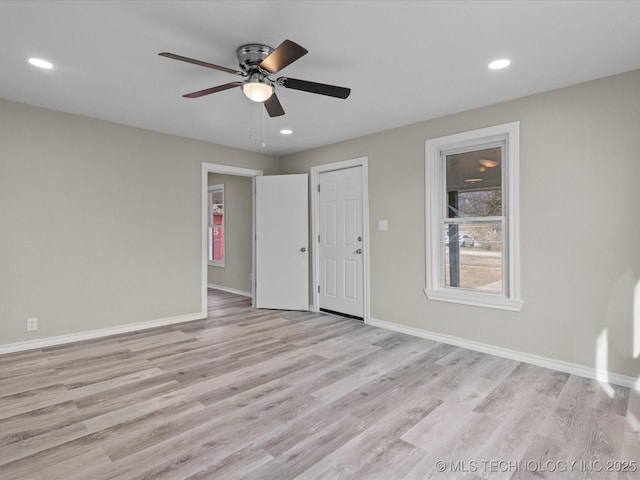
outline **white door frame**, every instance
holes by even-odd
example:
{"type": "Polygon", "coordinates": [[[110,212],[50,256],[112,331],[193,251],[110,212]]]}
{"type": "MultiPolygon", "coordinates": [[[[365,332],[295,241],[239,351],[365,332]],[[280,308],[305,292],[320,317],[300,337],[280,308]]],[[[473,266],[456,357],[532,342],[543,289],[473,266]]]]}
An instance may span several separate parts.
{"type": "Polygon", "coordinates": [[[315,312],[319,312],[319,301],[318,286],[320,282],[319,256],[318,251],[318,236],[320,231],[319,198],[318,187],[320,183],[320,174],[332,171],[355,167],[361,167],[362,197],[362,210],[363,232],[364,239],[363,244],[363,302],[364,322],[369,324],[370,312],[369,250],[369,213],[368,190],[368,157],[354,159],[311,167],[310,173],[311,191],[311,213],[312,235],[311,249],[312,259],[312,294],[313,304],[311,310],[315,312]]]}
{"type": "Polygon", "coordinates": [[[256,261],[255,252],[255,177],[263,175],[263,171],[225,165],[202,162],[201,189],[201,224],[202,228],[201,263],[202,267],[201,274],[201,311],[206,318],[208,309],[207,301],[208,257],[207,244],[208,246],[208,216],[209,212],[208,197],[208,173],[214,173],[250,177],[252,178],[252,273],[251,283],[252,305],[255,305],[255,265],[256,261]]]}

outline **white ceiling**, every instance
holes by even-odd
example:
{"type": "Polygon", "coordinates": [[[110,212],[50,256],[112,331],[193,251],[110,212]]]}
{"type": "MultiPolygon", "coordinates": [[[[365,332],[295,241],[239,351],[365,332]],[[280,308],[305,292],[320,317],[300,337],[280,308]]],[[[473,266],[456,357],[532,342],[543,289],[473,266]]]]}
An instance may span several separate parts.
{"type": "Polygon", "coordinates": [[[4,1],[0,2],[0,97],[133,126],[276,155],[286,154],[453,113],[640,68],[640,2],[592,1],[411,1],[99,1],[4,1]],[[276,47],[286,38],[303,45],[310,53],[277,74],[352,88],[352,94],[346,101],[279,87],[278,96],[287,115],[273,119],[263,115],[263,106],[249,102],[238,88],[196,99],[184,99],[180,95],[236,80],[234,75],[160,57],[157,53],[166,51],[237,69],[236,48],[244,43],[263,43],[276,47]],[[27,57],[43,57],[56,65],[53,71],[38,70],[27,63],[27,57]],[[490,71],[485,67],[491,60],[509,56],[513,65],[504,71],[490,71]],[[278,133],[285,126],[295,131],[287,138],[278,133]]]}

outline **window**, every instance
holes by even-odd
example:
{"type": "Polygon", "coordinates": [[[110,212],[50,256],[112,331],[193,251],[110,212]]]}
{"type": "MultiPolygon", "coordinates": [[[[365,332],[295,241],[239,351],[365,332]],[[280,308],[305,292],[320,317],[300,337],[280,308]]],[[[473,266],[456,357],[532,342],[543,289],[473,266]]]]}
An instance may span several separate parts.
{"type": "Polygon", "coordinates": [[[518,208],[519,122],[507,124],[434,139],[426,141],[426,183],[427,273],[425,293],[428,299],[511,310],[520,310],[523,302],[520,293],[518,208]]]}
{"type": "Polygon", "coordinates": [[[224,226],[225,222],[224,207],[224,183],[217,185],[208,186],[209,196],[209,214],[208,219],[209,223],[208,238],[208,261],[209,265],[220,266],[225,266],[225,255],[224,226]]]}

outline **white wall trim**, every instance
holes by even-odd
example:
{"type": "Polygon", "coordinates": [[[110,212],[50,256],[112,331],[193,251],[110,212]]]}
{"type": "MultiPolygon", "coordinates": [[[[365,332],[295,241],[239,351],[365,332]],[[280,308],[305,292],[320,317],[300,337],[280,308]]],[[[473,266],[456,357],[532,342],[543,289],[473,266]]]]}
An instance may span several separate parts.
{"type": "Polygon", "coordinates": [[[203,165],[205,165],[209,168],[208,172],[230,175],[242,176],[253,177],[263,175],[263,171],[261,170],[251,169],[220,164],[206,163],[203,162],[203,165]]]}
{"type": "Polygon", "coordinates": [[[252,297],[252,293],[248,291],[245,291],[228,287],[209,283],[207,286],[209,288],[223,291],[225,292],[243,296],[248,297],[252,297]]]}
{"type": "Polygon", "coordinates": [[[182,323],[206,318],[206,313],[197,312],[195,313],[128,324],[112,327],[69,334],[26,341],[9,344],[0,345],[0,355],[10,353],[42,348],[100,338],[126,333],[182,323]]]}
{"type": "Polygon", "coordinates": [[[598,382],[614,384],[640,391],[640,378],[635,378],[631,376],[600,370],[596,368],[513,350],[444,334],[402,325],[370,317],[368,324],[374,326],[442,343],[458,346],[464,348],[542,367],[592,379],[597,380],[598,382]]]}
{"type": "Polygon", "coordinates": [[[332,171],[355,167],[362,167],[363,237],[363,258],[364,322],[368,323],[370,315],[370,246],[368,175],[368,156],[354,159],[315,166],[310,168],[311,202],[311,219],[312,233],[311,240],[312,272],[312,298],[313,304],[310,311],[319,312],[319,295],[317,291],[317,285],[319,285],[319,262],[317,237],[320,229],[319,224],[319,195],[317,190],[320,180],[320,174],[332,171]]]}
{"type": "Polygon", "coordinates": [[[427,140],[425,144],[425,185],[427,193],[425,197],[426,226],[426,287],[424,291],[429,300],[443,301],[485,307],[519,311],[524,303],[521,293],[520,279],[519,194],[519,121],[509,123],[427,140]],[[504,233],[504,252],[507,269],[503,268],[503,292],[497,293],[446,287],[444,275],[444,236],[441,228],[445,209],[446,187],[446,172],[443,155],[456,151],[465,151],[470,148],[483,148],[497,142],[504,143],[502,174],[502,186],[506,200],[506,206],[503,214],[508,230],[504,233]]]}

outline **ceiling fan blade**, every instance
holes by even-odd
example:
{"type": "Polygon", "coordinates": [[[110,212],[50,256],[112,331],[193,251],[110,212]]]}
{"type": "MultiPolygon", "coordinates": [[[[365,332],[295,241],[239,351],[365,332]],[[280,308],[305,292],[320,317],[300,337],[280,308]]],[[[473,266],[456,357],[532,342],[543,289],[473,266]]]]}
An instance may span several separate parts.
{"type": "Polygon", "coordinates": [[[289,40],[286,40],[281,44],[265,58],[262,61],[259,66],[272,74],[284,68],[308,53],[306,49],[296,43],[289,40]]]}
{"type": "Polygon", "coordinates": [[[284,111],[275,93],[273,93],[264,103],[265,108],[267,111],[270,117],[275,117],[284,115],[284,111]]]}
{"type": "Polygon", "coordinates": [[[222,71],[233,74],[242,76],[246,76],[245,73],[238,70],[233,69],[190,58],[179,55],[166,52],[159,53],[159,55],[164,57],[186,62],[222,71]]]}
{"type": "Polygon", "coordinates": [[[229,83],[210,88],[195,92],[183,95],[183,97],[188,98],[196,98],[207,95],[230,89],[242,85],[242,82],[232,82],[229,83]]]}
{"type": "Polygon", "coordinates": [[[302,80],[284,77],[280,77],[277,81],[278,84],[288,88],[313,93],[339,98],[345,99],[350,95],[351,89],[349,88],[342,87],[325,84],[302,80]]]}

